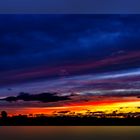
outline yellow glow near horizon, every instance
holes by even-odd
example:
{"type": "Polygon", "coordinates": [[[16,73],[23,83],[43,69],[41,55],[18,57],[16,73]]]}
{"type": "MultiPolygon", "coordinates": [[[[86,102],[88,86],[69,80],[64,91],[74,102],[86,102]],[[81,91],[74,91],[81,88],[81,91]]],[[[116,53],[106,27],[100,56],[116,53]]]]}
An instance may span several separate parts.
{"type": "Polygon", "coordinates": [[[105,112],[106,113],[110,113],[117,110],[117,113],[122,112],[120,113],[136,112],[140,112],[140,101],[134,101],[130,102],[122,102],[109,104],[101,105],[85,105],[71,106],[55,107],[39,107],[41,108],[37,107],[22,108],[17,108],[13,109],[13,108],[5,110],[10,114],[46,114],[50,115],[54,113],[55,112],[64,111],[68,111],[78,113],[85,114],[88,110],[92,112],[101,111],[105,112]]]}

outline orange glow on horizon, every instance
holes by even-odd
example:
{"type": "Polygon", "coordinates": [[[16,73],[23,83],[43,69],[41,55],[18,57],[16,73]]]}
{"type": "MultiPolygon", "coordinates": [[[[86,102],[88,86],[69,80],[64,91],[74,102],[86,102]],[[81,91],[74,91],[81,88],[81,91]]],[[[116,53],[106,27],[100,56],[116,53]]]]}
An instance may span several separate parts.
{"type": "Polygon", "coordinates": [[[82,104],[73,105],[69,106],[53,107],[33,107],[17,108],[9,108],[5,109],[8,113],[10,115],[27,114],[25,115],[34,114],[44,114],[51,115],[55,112],[64,111],[68,111],[72,112],[86,114],[84,113],[88,111],[86,110],[89,110],[93,112],[100,111],[102,111],[106,113],[111,112],[117,110],[120,112],[126,113],[131,112],[140,112],[140,109],[138,108],[140,105],[140,101],[136,100],[138,101],[132,101],[116,102],[111,102],[111,101],[107,103],[107,102],[98,103],[94,103],[90,102],[88,105],[88,103],[82,104]],[[121,110],[119,109],[122,108],[121,110]]]}

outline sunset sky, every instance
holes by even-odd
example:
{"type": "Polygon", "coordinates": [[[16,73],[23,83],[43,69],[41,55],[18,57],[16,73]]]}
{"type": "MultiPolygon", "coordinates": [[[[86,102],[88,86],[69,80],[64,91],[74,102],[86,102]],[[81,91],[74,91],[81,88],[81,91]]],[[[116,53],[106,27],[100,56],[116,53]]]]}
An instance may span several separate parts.
{"type": "Polygon", "coordinates": [[[65,15],[61,14],[55,15],[41,15],[37,14],[29,15],[16,15],[12,14],[8,15],[0,15],[0,95],[0,110],[5,110],[13,114],[23,113],[27,114],[32,113],[51,113],[60,110],[66,110],[78,112],[84,112],[89,109],[92,111],[109,111],[118,110],[123,107],[122,112],[131,112],[135,111],[140,112],[140,29],[140,15],[82,15],[65,15]],[[29,94],[24,98],[20,97],[21,92],[29,94]],[[15,97],[13,101],[7,101],[7,97],[11,97],[15,97]],[[45,95],[45,100],[41,97],[45,95]]]}

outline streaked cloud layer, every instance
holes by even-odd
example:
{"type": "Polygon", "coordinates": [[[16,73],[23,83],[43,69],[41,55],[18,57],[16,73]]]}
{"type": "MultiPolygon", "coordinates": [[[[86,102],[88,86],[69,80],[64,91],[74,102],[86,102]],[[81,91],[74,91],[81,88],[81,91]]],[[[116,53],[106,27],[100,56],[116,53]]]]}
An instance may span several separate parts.
{"type": "MultiPolygon", "coordinates": [[[[16,96],[21,92],[26,92],[30,94],[38,94],[46,92],[57,92],[61,96],[69,96],[72,98],[68,101],[62,101],[51,104],[34,102],[28,103],[23,102],[22,106],[34,106],[38,107],[43,106],[54,106],[54,107],[72,104],[80,104],[80,101],[83,105],[87,102],[93,102],[89,104],[94,104],[99,98],[101,95],[100,102],[108,102],[112,101],[116,102],[125,101],[139,101],[140,89],[140,42],[139,38],[140,34],[140,15],[0,15],[0,62],[0,97],[2,98],[10,96],[16,96]],[[107,97],[111,100],[106,100],[107,97]]],[[[5,105],[9,106],[10,103],[0,103],[1,106],[5,105]]],[[[11,103],[14,105],[19,103],[11,103]]]]}

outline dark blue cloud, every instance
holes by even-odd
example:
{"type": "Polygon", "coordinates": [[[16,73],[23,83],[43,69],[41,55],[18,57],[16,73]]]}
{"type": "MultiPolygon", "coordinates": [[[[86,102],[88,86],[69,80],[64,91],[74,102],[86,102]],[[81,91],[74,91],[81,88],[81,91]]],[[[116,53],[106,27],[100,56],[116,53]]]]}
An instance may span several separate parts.
{"type": "Polygon", "coordinates": [[[44,65],[49,68],[54,65],[57,66],[62,66],[66,64],[73,64],[82,63],[86,61],[96,61],[104,58],[112,54],[122,51],[124,52],[140,50],[139,47],[140,43],[139,39],[140,31],[140,15],[0,15],[0,31],[0,66],[1,64],[0,70],[11,70],[27,68],[44,65]]]}

